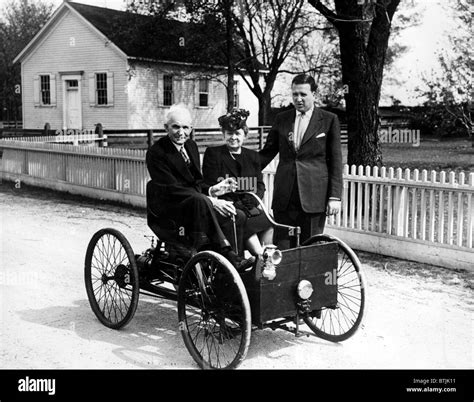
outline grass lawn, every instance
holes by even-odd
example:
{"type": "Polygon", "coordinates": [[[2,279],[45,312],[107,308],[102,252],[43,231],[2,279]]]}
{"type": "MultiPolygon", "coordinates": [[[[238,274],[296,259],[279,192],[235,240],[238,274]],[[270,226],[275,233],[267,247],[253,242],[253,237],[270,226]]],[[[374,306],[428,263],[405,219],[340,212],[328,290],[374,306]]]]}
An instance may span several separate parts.
{"type": "MultiPolygon", "coordinates": [[[[451,171],[459,172],[464,171],[465,173],[474,172],[474,149],[470,140],[433,141],[435,140],[422,140],[419,147],[414,147],[410,144],[382,144],[383,160],[384,165],[388,167],[416,169],[422,170],[451,171]]],[[[343,161],[347,162],[347,145],[343,145],[343,161]]]]}

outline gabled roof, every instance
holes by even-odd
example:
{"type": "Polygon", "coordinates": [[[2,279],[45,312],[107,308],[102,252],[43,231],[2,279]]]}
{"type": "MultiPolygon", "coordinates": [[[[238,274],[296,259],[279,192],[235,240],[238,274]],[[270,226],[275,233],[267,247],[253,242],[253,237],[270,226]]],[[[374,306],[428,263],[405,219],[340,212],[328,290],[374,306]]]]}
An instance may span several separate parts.
{"type": "MultiPolygon", "coordinates": [[[[44,34],[50,25],[68,10],[81,17],[101,36],[109,40],[113,45],[123,56],[134,59],[143,59],[153,61],[164,61],[219,66],[226,66],[225,54],[219,50],[219,40],[223,41],[223,35],[216,26],[212,28],[203,24],[187,23],[173,20],[154,17],[66,1],[65,0],[42,29],[14,60],[16,62],[24,58],[44,34]]],[[[237,57],[234,55],[234,64],[238,62],[237,57]]],[[[265,71],[263,65],[261,70],[265,71]]]]}

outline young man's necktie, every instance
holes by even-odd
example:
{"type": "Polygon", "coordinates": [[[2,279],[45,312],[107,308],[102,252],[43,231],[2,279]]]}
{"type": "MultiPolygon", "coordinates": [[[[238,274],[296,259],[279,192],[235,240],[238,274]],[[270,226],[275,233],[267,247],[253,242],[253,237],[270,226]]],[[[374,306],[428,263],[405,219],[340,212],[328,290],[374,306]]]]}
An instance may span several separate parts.
{"type": "Polygon", "coordinates": [[[298,151],[301,143],[302,138],[304,134],[303,129],[303,120],[305,115],[304,113],[300,113],[298,120],[298,126],[296,135],[295,140],[295,147],[296,151],[298,151]]]}

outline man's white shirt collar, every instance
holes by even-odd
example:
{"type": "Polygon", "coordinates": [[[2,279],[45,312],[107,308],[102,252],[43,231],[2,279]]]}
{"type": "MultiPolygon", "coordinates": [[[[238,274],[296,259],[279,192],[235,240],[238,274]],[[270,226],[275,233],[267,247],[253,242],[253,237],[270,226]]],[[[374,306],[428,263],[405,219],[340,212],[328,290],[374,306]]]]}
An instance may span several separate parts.
{"type": "MultiPolygon", "coordinates": [[[[307,116],[311,116],[314,110],[314,105],[312,105],[312,106],[308,111],[304,112],[305,117],[307,116]]],[[[302,113],[303,112],[297,111],[296,112],[296,117],[299,117],[302,113]]]]}

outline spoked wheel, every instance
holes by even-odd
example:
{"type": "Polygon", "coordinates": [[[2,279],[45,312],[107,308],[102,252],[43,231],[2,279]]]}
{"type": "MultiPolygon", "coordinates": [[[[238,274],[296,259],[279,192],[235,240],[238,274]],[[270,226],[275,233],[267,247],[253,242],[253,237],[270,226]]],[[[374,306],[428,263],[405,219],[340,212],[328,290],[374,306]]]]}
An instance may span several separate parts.
{"type": "Polygon", "coordinates": [[[138,272],[134,254],[129,243],[122,233],[114,229],[107,228],[99,230],[90,241],[87,249],[85,261],[85,284],[89,301],[92,309],[96,316],[105,326],[116,329],[123,327],[130,321],[136,311],[139,295],[139,287],[138,272]]]}
{"type": "Polygon", "coordinates": [[[314,311],[304,318],[305,323],[310,327],[315,334],[321,338],[334,342],[339,342],[345,340],[354,334],[360,325],[363,315],[365,304],[365,292],[364,281],[360,269],[361,265],[359,259],[350,247],[340,240],[334,237],[327,235],[316,235],[307,240],[303,245],[305,246],[317,243],[332,241],[338,241],[337,290],[337,305],[314,311]]]}
{"type": "Polygon", "coordinates": [[[244,359],[247,353],[250,342],[251,328],[251,318],[249,300],[243,283],[238,273],[228,260],[213,251],[202,251],[193,256],[184,269],[180,280],[178,294],[178,308],[179,326],[186,346],[191,355],[201,368],[208,369],[225,369],[236,368],[244,359]]]}

